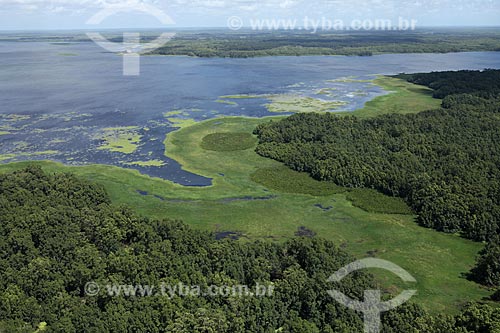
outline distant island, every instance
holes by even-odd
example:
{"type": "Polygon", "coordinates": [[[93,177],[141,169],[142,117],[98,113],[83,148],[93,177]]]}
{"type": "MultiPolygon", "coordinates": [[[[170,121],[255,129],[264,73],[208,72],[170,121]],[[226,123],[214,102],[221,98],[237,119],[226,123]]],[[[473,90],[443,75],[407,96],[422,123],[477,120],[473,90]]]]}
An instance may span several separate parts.
{"type": "MultiPolygon", "coordinates": [[[[488,51],[500,51],[500,27],[490,28],[421,28],[414,31],[327,31],[315,33],[302,30],[268,30],[256,31],[249,29],[244,29],[237,31],[219,28],[200,29],[183,29],[175,30],[176,36],[162,47],[152,51],[150,55],[162,55],[206,57],[245,58],[269,56],[306,56],[319,55],[332,56],[336,55],[351,56],[370,56],[378,54],[403,53],[442,53],[488,51]]],[[[90,42],[84,31],[46,33],[42,32],[32,33],[27,32],[5,35],[0,34],[0,41],[44,41],[62,45],[70,45],[76,42],[90,42]]],[[[114,30],[108,30],[101,33],[110,41],[118,43],[122,41],[122,31],[114,30]]],[[[155,39],[161,31],[157,30],[141,31],[141,41],[147,42],[155,39]]]]}
{"type": "Polygon", "coordinates": [[[483,51],[500,51],[500,28],[480,29],[435,29],[422,29],[410,32],[392,31],[365,31],[353,32],[339,31],[313,34],[302,31],[248,31],[231,32],[224,30],[219,30],[183,32],[178,33],[174,39],[161,48],[156,50],[151,54],[164,55],[184,55],[200,57],[218,57],[241,58],[269,56],[305,56],[320,55],[369,56],[378,54],[399,53],[441,53],[483,51]]]}

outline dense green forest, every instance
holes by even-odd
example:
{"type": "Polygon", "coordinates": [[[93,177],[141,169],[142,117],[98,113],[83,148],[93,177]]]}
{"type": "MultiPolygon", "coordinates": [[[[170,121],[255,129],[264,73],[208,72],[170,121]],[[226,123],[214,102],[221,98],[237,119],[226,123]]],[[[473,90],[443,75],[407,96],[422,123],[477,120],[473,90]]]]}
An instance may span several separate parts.
{"type": "MultiPolygon", "coordinates": [[[[325,291],[335,288],[353,297],[361,298],[364,290],[374,286],[371,276],[364,272],[356,272],[337,285],[326,283],[328,276],[354,259],[333,244],[318,238],[296,238],[282,244],[217,240],[213,234],[190,229],[181,222],[170,220],[150,220],[136,215],[127,207],[113,205],[102,187],[79,179],[70,174],[47,174],[38,167],[32,166],[0,177],[0,332],[276,332],[358,332],[362,330],[361,316],[334,302],[325,291]],[[84,285],[92,280],[103,286],[107,284],[144,285],[175,284],[181,282],[186,285],[274,285],[272,297],[197,297],[127,296],[115,297],[103,291],[96,296],[86,295],[84,285]]],[[[470,304],[457,316],[429,317],[418,305],[408,304],[384,315],[384,332],[497,332],[500,328],[500,310],[484,304],[470,304]]]]}
{"type": "MultiPolygon", "coordinates": [[[[356,56],[367,56],[384,53],[437,53],[479,51],[500,51],[500,34],[498,29],[470,29],[466,30],[452,29],[423,29],[415,31],[369,31],[349,32],[341,31],[312,33],[307,31],[288,31],[284,30],[272,31],[244,31],[233,32],[221,30],[210,30],[202,32],[194,31],[181,31],[168,43],[152,53],[163,55],[185,55],[201,57],[226,57],[241,58],[267,56],[341,55],[356,56]]],[[[120,37],[116,37],[116,41],[120,41],[120,37]]]]}
{"type": "Polygon", "coordinates": [[[459,233],[465,237],[479,241],[491,241],[481,255],[471,275],[475,280],[490,286],[500,286],[500,244],[497,236],[500,232],[500,71],[496,70],[484,70],[405,75],[399,77],[434,88],[436,97],[444,98],[441,109],[412,114],[392,114],[362,120],[352,116],[341,117],[333,114],[297,114],[280,121],[261,125],[255,131],[261,141],[256,151],[261,155],[281,161],[295,170],[309,172],[314,178],[353,188],[362,187],[373,188],[385,194],[403,198],[418,215],[418,222],[424,226],[451,233],[459,233]]]}
{"type": "Polygon", "coordinates": [[[500,96],[500,70],[487,70],[481,71],[474,71],[468,70],[410,74],[402,74],[395,76],[397,77],[419,85],[424,85],[434,90],[433,97],[446,100],[443,101],[443,107],[449,109],[463,107],[474,107],[483,109],[490,104],[496,104],[498,107],[498,99],[500,96]]]}

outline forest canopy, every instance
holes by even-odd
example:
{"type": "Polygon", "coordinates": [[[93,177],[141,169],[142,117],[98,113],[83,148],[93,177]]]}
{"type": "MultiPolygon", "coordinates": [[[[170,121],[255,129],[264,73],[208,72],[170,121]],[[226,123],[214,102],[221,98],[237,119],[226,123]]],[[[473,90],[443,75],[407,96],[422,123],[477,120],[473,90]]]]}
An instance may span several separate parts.
{"type": "MultiPolygon", "coordinates": [[[[478,241],[492,241],[491,251],[497,248],[496,236],[500,233],[500,70],[484,70],[405,75],[399,77],[434,88],[436,97],[444,98],[443,109],[427,111],[415,114],[391,114],[368,119],[359,119],[353,116],[342,117],[332,114],[297,114],[280,121],[260,125],[255,131],[261,141],[256,151],[263,156],[281,161],[294,170],[307,172],[319,180],[333,182],[340,186],[373,188],[385,194],[403,198],[418,215],[418,221],[421,225],[450,233],[459,233],[465,237],[478,241]]],[[[489,285],[500,285],[500,275],[499,258],[489,254],[481,254],[487,257],[490,269],[481,273],[490,277],[478,277],[476,268],[475,279],[489,285]]]]}
{"type": "MultiPolygon", "coordinates": [[[[362,299],[363,291],[374,287],[373,277],[362,271],[352,274],[336,286],[327,283],[328,276],[354,259],[333,244],[319,238],[296,238],[281,244],[266,242],[243,242],[228,240],[216,240],[213,234],[190,229],[181,222],[172,220],[151,220],[137,216],[127,207],[113,205],[101,187],[67,174],[47,174],[38,167],[32,167],[0,176],[0,332],[181,332],[185,333],[210,332],[358,332],[362,330],[361,316],[335,302],[326,292],[333,287],[354,298],[362,299]],[[181,283],[194,285],[223,284],[271,284],[275,287],[272,297],[151,297],[130,296],[113,297],[105,293],[87,295],[84,287],[88,281],[104,284],[140,284],[181,283]]],[[[431,317],[416,304],[407,304],[384,315],[383,332],[462,332],[494,332],[500,328],[500,310],[484,304],[470,304],[459,315],[431,317]]]]}
{"type": "MultiPolygon", "coordinates": [[[[327,283],[328,276],[354,259],[326,240],[298,238],[281,245],[265,242],[243,243],[227,240],[217,241],[212,233],[192,230],[181,222],[170,220],[151,220],[137,216],[127,207],[112,205],[107,194],[100,186],[81,180],[69,174],[47,174],[37,167],[29,167],[23,170],[0,176],[0,331],[15,332],[33,332],[40,324],[51,332],[267,332],[283,327],[306,327],[309,332],[324,331],[331,332],[338,327],[362,328],[362,322],[358,315],[335,302],[325,291],[333,287],[327,283]],[[114,283],[128,285],[145,284],[158,286],[162,283],[205,286],[210,285],[273,285],[275,291],[272,297],[182,297],[170,299],[166,297],[111,297],[103,293],[92,298],[84,293],[84,286],[91,280],[103,285],[114,283]]],[[[346,279],[342,285],[344,293],[359,298],[373,283],[369,275],[360,272],[346,279]]]]}
{"type": "MultiPolygon", "coordinates": [[[[178,33],[173,40],[152,53],[161,55],[184,55],[200,57],[220,57],[241,58],[271,56],[341,55],[350,56],[368,56],[387,53],[437,53],[479,51],[500,51],[499,29],[421,29],[414,31],[319,31],[315,34],[305,30],[250,30],[232,31],[212,29],[201,32],[197,31],[183,31],[178,33]]],[[[121,42],[122,37],[115,37],[114,41],[121,42]]]]}

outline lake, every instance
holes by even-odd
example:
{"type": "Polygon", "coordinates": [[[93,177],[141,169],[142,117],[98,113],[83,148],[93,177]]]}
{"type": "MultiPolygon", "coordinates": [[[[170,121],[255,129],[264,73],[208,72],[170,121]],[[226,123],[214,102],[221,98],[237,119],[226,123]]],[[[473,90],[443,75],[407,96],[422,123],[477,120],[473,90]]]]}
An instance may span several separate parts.
{"type": "Polygon", "coordinates": [[[24,160],[49,159],[71,165],[81,165],[98,163],[136,169],[145,174],[189,186],[205,186],[211,184],[211,180],[182,170],[177,162],[165,157],[164,141],[167,134],[185,123],[225,116],[261,117],[282,114],[270,112],[266,106],[272,96],[283,95],[304,98],[309,97],[339,104],[336,111],[351,111],[361,107],[368,101],[387,92],[368,82],[376,74],[389,74],[468,69],[500,68],[500,52],[482,52],[439,54],[396,54],[367,57],[320,56],[235,59],[147,56],[141,58],[141,75],[137,77],[122,77],[122,58],[88,42],[65,44],[56,44],[37,42],[0,42],[0,163],[24,160]],[[253,98],[243,98],[239,95],[248,95],[253,98]]]}

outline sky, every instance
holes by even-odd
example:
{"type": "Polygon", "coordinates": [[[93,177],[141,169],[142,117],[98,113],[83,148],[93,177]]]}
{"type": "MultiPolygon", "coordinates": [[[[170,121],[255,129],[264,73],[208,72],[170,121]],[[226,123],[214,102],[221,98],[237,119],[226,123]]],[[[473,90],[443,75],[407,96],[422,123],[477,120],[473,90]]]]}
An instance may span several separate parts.
{"type": "Polygon", "coordinates": [[[46,30],[69,29],[124,28],[141,28],[226,27],[230,18],[238,17],[244,26],[250,26],[249,21],[257,19],[297,19],[302,21],[305,16],[312,19],[345,20],[380,20],[385,19],[396,20],[400,17],[411,20],[417,20],[417,26],[500,26],[500,0],[319,0],[315,1],[309,0],[0,0],[0,30],[46,30]],[[93,24],[88,23],[93,18],[93,24]]]}

